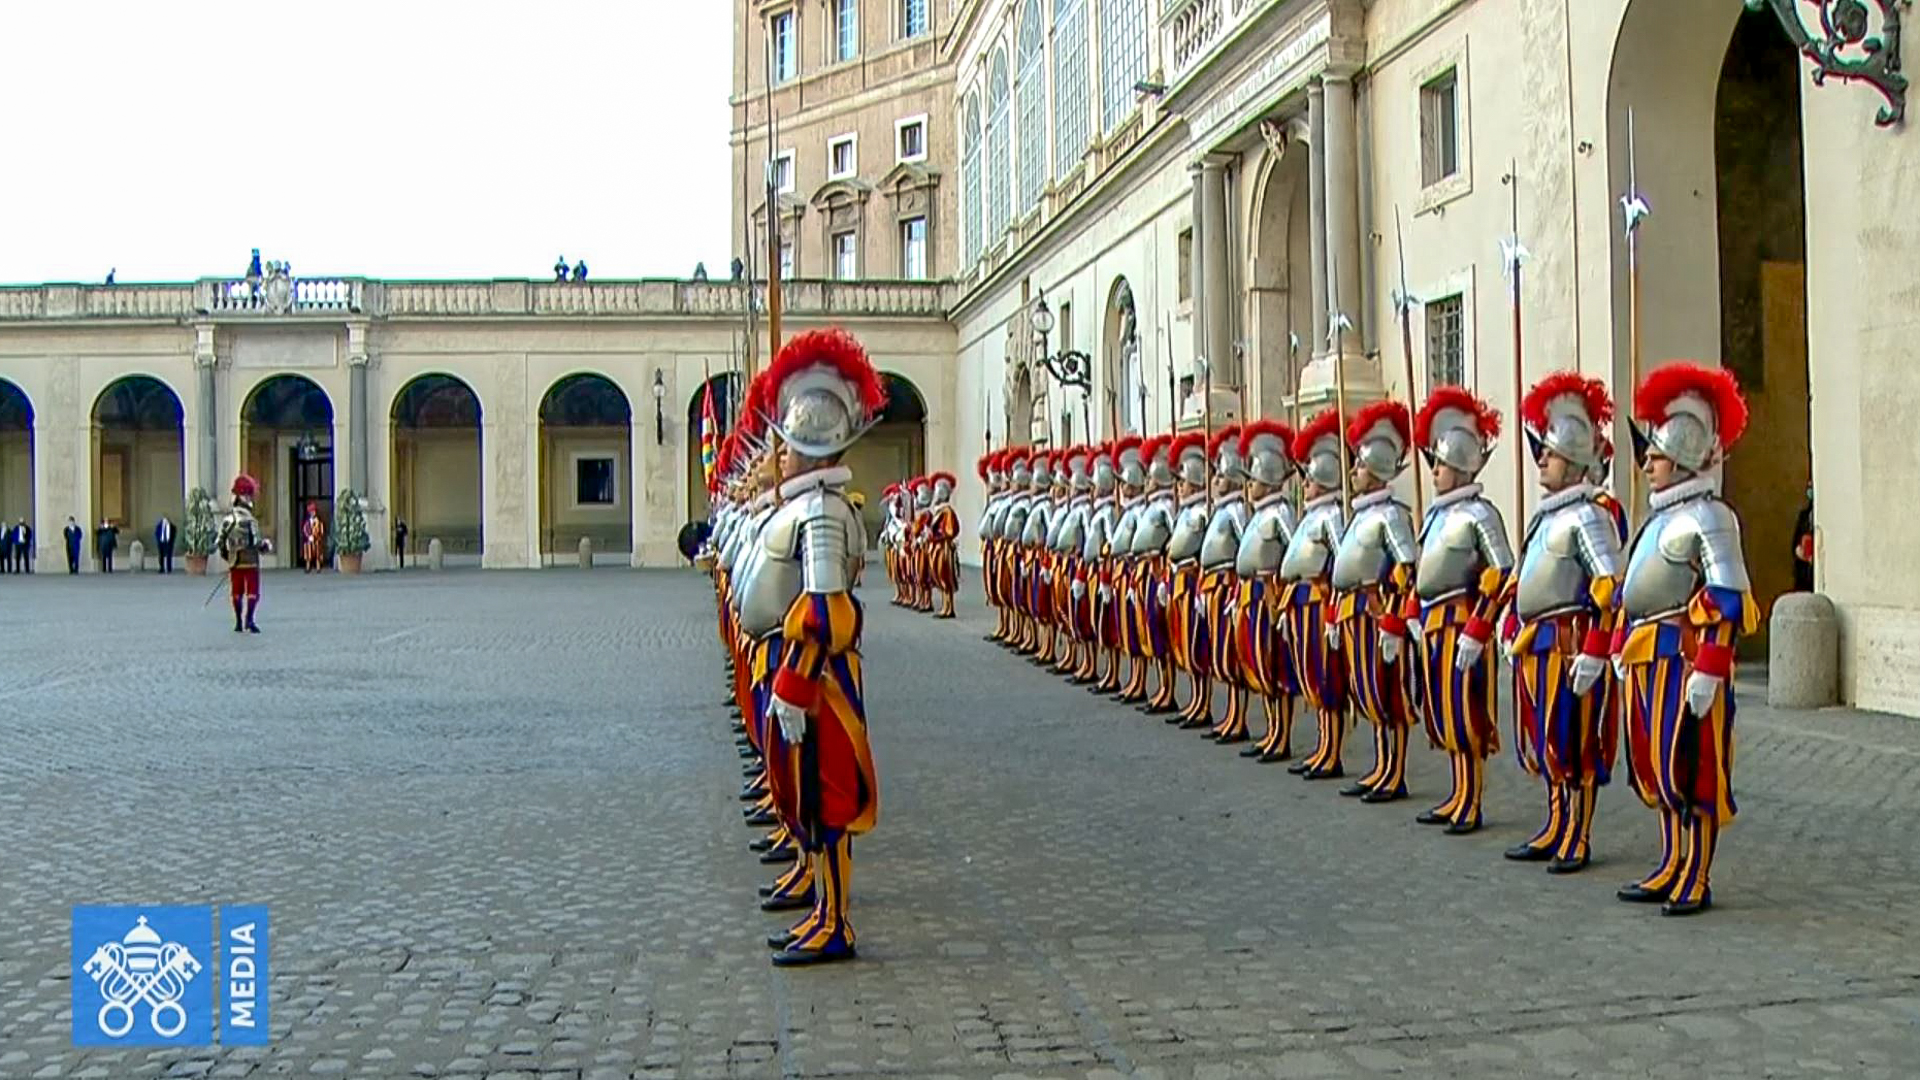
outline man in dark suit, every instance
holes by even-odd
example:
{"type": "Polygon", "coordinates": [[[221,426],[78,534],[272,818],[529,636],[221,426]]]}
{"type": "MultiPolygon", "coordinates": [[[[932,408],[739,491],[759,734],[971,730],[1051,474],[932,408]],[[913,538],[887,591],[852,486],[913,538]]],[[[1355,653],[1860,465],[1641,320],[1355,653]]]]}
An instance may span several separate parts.
{"type": "Polygon", "coordinates": [[[103,520],[96,532],[97,553],[102,572],[112,574],[114,553],[117,546],[117,528],[108,520],[103,520]]]}
{"type": "Polygon", "coordinates": [[[63,531],[66,548],[67,560],[70,574],[77,574],[79,570],[80,555],[84,532],[70,515],[63,531]]]}
{"type": "Polygon", "coordinates": [[[12,573],[14,568],[14,557],[15,539],[13,529],[0,520],[0,573],[12,573]]]}
{"type": "Polygon", "coordinates": [[[169,517],[163,513],[155,527],[154,536],[159,558],[160,572],[164,574],[172,571],[175,529],[169,517]]]}
{"type": "Polygon", "coordinates": [[[13,528],[16,573],[32,573],[33,543],[33,529],[22,516],[13,528]]]}

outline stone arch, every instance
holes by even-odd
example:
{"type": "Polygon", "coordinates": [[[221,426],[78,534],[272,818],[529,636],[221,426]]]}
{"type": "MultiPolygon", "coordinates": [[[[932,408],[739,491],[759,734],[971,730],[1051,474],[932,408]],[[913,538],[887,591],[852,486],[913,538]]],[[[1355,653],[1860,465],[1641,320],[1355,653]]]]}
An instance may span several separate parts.
{"type": "MultiPolygon", "coordinates": [[[[1635,376],[1671,358],[1726,364],[1740,380],[1751,411],[1749,433],[1724,468],[1724,489],[1742,514],[1744,540],[1750,552],[1788,551],[1812,469],[1806,317],[1806,230],[1801,59],[1774,13],[1696,1],[1627,0],[1615,43],[1608,85],[1609,169],[1615,191],[1625,191],[1631,174],[1655,214],[1639,232],[1641,371],[1633,371],[1631,358],[1632,264],[1616,207],[1610,218],[1613,352],[1611,365],[1617,400],[1627,401],[1635,376]],[[1628,137],[1629,110],[1639,151],[1633,154],[1628,137]]],[[[1750,558],[1755,596],[1762,606],[1762,631],[1743,642],[1743,650],[1765,655],[1765,607],[1794,584],[1787,559],[1750,558]]],[[[1617,455],[1615,485],[1639,502],[1645,491],[1629,454],[1617,455]]],[[[1615,446],[1630,446],[1623,409],[1615,446]]]]}
{"type": "Polygon", "coordinates": [[[879,494],[887,484],[924,473],[929,467],[926,451],[926,428],[929,411],[925,394],[909,377],[893,371],[880,372],[888,397],[885,409],[872,428],[847,453],[842,461],[854,471],[850,489],[865,496],[861,513],[870,539],[875,538],[882,520],[879,494]]]}
{"type": "Polygon", "coordinates": [[[1308,168],[1309,151],[1303,123],[1284,128],[1283,137],[1270,143],[1258,171],[1251,217],[1254,225],[1248,232],[1248,324],[1253,328],[1248,375],[1258,392],[1257,405],[1260,415],[1285,416],[1301,370],[1312,359],[1314,326],[1308,168]]]}
{"type": "MultiPolygon", "coordinates": [[[[240,443],[244,470],[258,481],[259,490],[254,509],[266,533],[276,541],[276,551],[266,559],[273,565],[288,565],[295,559],[297,522],[304,506],[314,504],[329,533],[333,536],[334,458],[333,430],[336,412],[329,394],[320,384],[303,375],[284,373],[263,377],[246,392],[240,411],[240,443]]],[[[214,492],[216,500],[226,493],[214,492]]]]}
{"type": "Polygon", "coordinates": [[[143,537],[163,513],[177,523],[185,521],[184,406],[175,388],[158,376],[140,373],[120,376],[101,389],[90,409],[92,488],[90,523],[95,530],[105,521],[121,530],[120,557],[124,559],[133,540],[143,537]]]}
{"type": "Polygon", "coordinates": [[[716,427],[714,442],[717,455],[721,439],[737,419],[735,411],[744,392],[744,376],[741,372],[723,371],[703,380],[688,397],[685,410],[688,433],[686,463],[688,514],[689,520],[706,520],[710,505],[706,489],[701,436],[702,412],[706,386],[713,386],[716,427]]]}
{"type": "Polygon", "coordinates": [[[420,555],[437,538],[447,556],[480,556],[484,550],[483,507],[483,406],[475,389],[463,379],[450,373],[426,372],[409,379],[395,394],[389,407],[391,513],[396,531],[403,521],[407,526],[407,554],[420,555]]]}
{"type": "Polygon", "coordinates": [[[1146,406],[1142,398],[1145,390],[1144,347],[1141,341],[1137,301],[1127,277],[1117,276],[1109,290],[1101,336],[1101,376],[1105,384],[1102,398],[1107,414],[1094,420],[1111,438],[1123,431],[1144,431],[1146,406]]]}
{"type": "Polygon", "coordinates": [[[46,539],[41,537],[35,509],[35,422],[33,405],[24,388],[9,380],[0,377],[0,524],[13,523],[24,519],[34,531],[36,547],[46,539]]]}
{"type": "Polygon", "coordinates": [[[539,408],[540,542],[544,557],[562,562],[576,550],[582,537],[591,539],[596,553],[632,553],[632,506],[635,490],[631,444],[632,407],[628,396],[610,376],[594,371],[576,371],[556,379],[543,394],[539,408]]]}

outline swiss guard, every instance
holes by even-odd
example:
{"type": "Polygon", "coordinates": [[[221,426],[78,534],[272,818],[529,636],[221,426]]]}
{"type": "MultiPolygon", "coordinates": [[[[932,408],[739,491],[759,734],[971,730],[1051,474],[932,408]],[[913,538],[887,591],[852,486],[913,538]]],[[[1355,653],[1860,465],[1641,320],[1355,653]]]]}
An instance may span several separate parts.
{"type": "Polygon", "coordinates": [[[1541,502],[1527,525],[1513,587],[1507,650],[1516,667],[1516,752],[1524,770],[1543,779],[1547,793],[1547,818],[1534,837],[1505,851],[1507,859],[1545,862],[1550,873],[1574,873],[1587,865],[1598,790],[1610,777],[1617,737],[1609,701],[1611,686],[1607,662],[1622,562],[1620,531],[1590,480],[1605,463],[1603,430],[1613,417],[1613,404],[1602,381],[1563,371],[1540,380],[1522,400],[1521,416],[1541,486],[1541,502]]]}
{"type": "Polygon", "coordinates": [[[904,522],[901,505],[902,487],[900,483],[890,483],[882,491],[883,524],[879,536],[886,574],[895,591],[890,602],[897,606],[905,605],[905,582],[902,569],[904,550],[904,522]]]}
{"type": "Polygon", "coordinates": [[[1053,669],[1056,674],[1071,675],[1084,670],[1090,645],[1090,609],[1086,604],[1085,573],[1081,558],[1090,517],[1093,486],[1092,468],[1093,448],[1077,445],[1064,451],[1064,471],[1069,497],[1056,519],[1049,542],[1052,552],[1054,575],[1053,583],[1056,623],[1065,635],[1067,647],[1060,652],[1053,669]]]}
{"type": "Polygon", "coordinates": [[[1748,410],[1734,377],[1724,370],[1677,362],[1653,371],[1634,392],[1635,448],[1650,485],[1650,515],[1635,537],[1621,590],[1624,619],[1613,660],[1625,687],[1628,761],[1634,789],[1659,815],[1663,850],[1660,864],[1647,876],[1618,890],[1620,900],[1661,904],[1664,915],[1692,915],[1712,905],[1711,867],[1719,835],[1736,814],[1732,785],[1734,697],[1732,683],[1735,639],[1758,624],[1736,513],[1720,496],[1720,465],[1745,428],[1748,410]]]}
{"type": "Polygon", "coordinates": [[[1135,678],[1141,677],[1143,660],[1139,647],[1139,627],[1134,592],[1131,548],[1139,517],[1145,504],[1146,470],[1142,438],[1127,434],[1113,444],[1111,455],[1120,501],[1110,529],[1106,530],[1106,545],[1101,551],[1097,600],[1101,610],[1102,638],[1109,646],[1109,662],[1105,675],[1089,689],[1094,693],[1124,697],[1131,692],[1135,678]]]}
{"type": "Polygon", "coordinates": [[[1291,445],[1294,433],[1284,423],[1259,419],[1244,426],[1238,438],[1239,457],[1246,476],[1244,491],[1250,503],[1250,515],[1233,562],[1238,592],[1236,641],[1242,670],[1250,687],[1262,695],[1266,725],[1262,738],[1240,752],[1265,764],[1290,760],[1294,698],[1300,691],[1283,625],[1281,563],[1298,521],[1285,487],[1292,471],[1291,445]]]}
{"type": "Polygon", "coordinates": [[[957,481],[952,473],[936,472],[929,478],[930,508],[923,542],[927,549],[927,564],[925,571],[928,589],[940,593],[940,605],[935,614],[935,618],[950,619],[955,617],[955,600],[958,588],[958,562],[957,545],[959,533],[958,513],[951,503],[957,481]]]}
{"type": "Polygon", "coordinates": [[[981,469],[986,486],[986,499],[978,529],[981,548],[981,575],[984,593],[989,604],[995,609],[997,620],[995,629],[984,636],[987,641],[1001,642],[1010,632],[1009,598],[1003,590],[1000,569],[999,524],[1008,500],[1007,462],[1009,457],[1008,450],[991,451],[983,457],[981,469]]]}
{"type": "Polygon", "coordinates": [[[911,553],[909,560],[911,584],[909,606],[914,610],[926,613],[933,612],[932,595],[933,585],[931,569],[933,560],[934,540],[932,534],[933,505],[932,482],[928,476],[912,478],[906,485],[909,501],[908,549],[911,553]]]}
{"type": "Polygon", "coordinates": [[[870,427],[885,402],[885,391],[865,351],[851,335],[837,328],[803,333],[786,344],[767,369],[780,450],[779,506],[760,533],[756,564],[741,589],[741,619],[748,632],[779,632],[784,642],[778,669],[771,680],[767,755],[769,782],[777,810],[813,864],[814,906],[792,929],[769,938],[778,967],[851,959],[855,954],[855,935],[848,915],[852,868],[851,838],[873,828],[878,810],[877,782],[867,736],[859,645],[863,615],[851,586],[853,562],[863,557],[864,531],[845,494],[852,471],[840,463],[842,455],[870,427]]]}
{"type": "Polygon", "coordinates": [[[1302,471],[1304,503],[1301,518],[1288,543],[1281,565],[1280,627],[1304,696],[1317,717],[1319,735],[1315,750],[1287,770],[1311,780],[1343,777],[1342,751],[1348,720],[1348,674],[1345,655],[1337,646],[1337,635],[1326,631],[1333,611],[1332,579],[1334,556],[1346,528],[1343,501],[1342,415],[1331,406],[1310,420],[1296,435],[1291,454],[1302,471]]]}
{"type": "Polygon", "coordinates": [[[1250,684],[1241,660],[1238,607],[1241,595],[1234,565],[1249,513],[1243,485],[1247,477],[1239,450],[1240,425],[1230,425],[1214,431],[1207,441],[1207,452],[1212,469],[1213,509],[1200,550],[1201,594],[1204,599],[1206,663],[1214,678],[1226,686],[1229,706],[1224,717],[1204,734],[1222,745],[1248,741],[1247,694],[1250,684]]]}
{"type": "Polygon", "coordinates": [[[309,502],[306,508],[306,514],[300,525],[301,550],[300,555],[303,571],[309,573],[321,572],[324,565],[327,547],[326,542],[327,527],[319,514],[317,503],[309,502]]]}
{"type": "Polygon", "coordinates": [[[1439,387],[1431,393],[1415,419],[1414,439],[1430,466],[1436,495],[1422,522],[1414,595],[1405,613],[1416,645],[1413,680],[1432,741],[1449,755],[1453,789],[1446,800],[1416,817],[1421,824],[1445,825],[1447,834],[1469,834],[1481,828],[1486,760],[1500,748],[1494,702],[1498,650],[1488,648],[1514,562],[1504,521],[1477,481],[1501,428],[1501,415],[1484,401],[1460,387],[1439,387]]]}
{"type": "MultiPolygon", "coordinates": [[[[1172,530],[1165,543],[1165,584],[1162,616],[1166,626],[1166,654],[1172,663],[1163,668],[1163,680],[1169,688],[1175,670],[1186,672],[1192,693],[1187,705],[1167,721],[1185,728],[1212,729],[1211,648],[1206,636],[1208,596],[1202,592],[1201,547],[1211,519],[1210,474],[1206,437],[1194,431],[1176,436],[1167,446],[1166,457],[1174,476],[1175,503],[1172,530]]],[[[1172,705],[1174,692],[1166,690],[1165,701],[1172,705]]]]}
{"type": "Polygon", "coordinates": [[[229,567],[229,590],[234,616],[234,632],[261,633],[254,617],[260,598],[260,556],[273,551],[272,541],[264,535],[252,511],[258,488],[257,482],[249,475],[242,473],[232,483],[232,507],[222,520],[217,537],[217,547],[229,567]]]}
{"type": "Polygon", "coordinates": [[[1375,766],[1357,782],[1340,791],[1373,804],[1406,798],[1405,769],[1413,711],[1405,671],[1407,626],[1402,611],[1413,586],[1414,567],[1418,554],[1410,510],[1396,498],[1390,484],[1405,469],[1411,440],[1410,418],[1405,404],[1381,400],[1362,409],[1348,426],[1346,436],[1353,459],[1353,512],[1333,559],[1333,597],[1326,630],[1330,645],[1346,655],[1354,705],[1375,730],[1375,766]]]}
{"type": "Polygon", "coordinates": [[[1027,591],[1022,572],[1020,542],[1029,506],[1034,497],[1031,488],[1034,455],[1026,446],[1007,449],[1005,469],[1007,486],[996,521],[992,544],[995,551],[996,576],[1007,617],[1007,627],[997,640],[1014,651],[1021,651],[1030,631],[1027,615],[1027,591]]]}
{"type": "Polygon", "coordinates": [[[1172,452],[1174,437],[1163,435],[1150,438],[1142,445],[1148,493],[1131,537],[1132,579],[1138,635],[1138,654],[1146,663],[1136,665],[1134,691],[1121,696],[1123,701],[1145,701],[1139,708],[1150,715],[1177,714],[1176,669],[1168,616],[1171,597],[1167,551],[1178,507],[1172,452]],[[1148,666],[1159,671],[1158,686],[1149,694],[1148,666]]]}
{"type": "Polygon", "coordinates": [[[1090,463],[1092,490],[1090,507],[1084,523],[1085,531],[1076,566],[1076,613],[1085,620],[1082,630],[1087,642],[1082,665],[1069,680],[1076,685],[1098,684],[1101,679],[1100,657],[1105,656],[1108,670],[1117,681],[1119,639],[1113,615],[1111,580],[1106,567],[1113,533],[1121,512],[1114,443],[1092,447],[1090,463]]]}

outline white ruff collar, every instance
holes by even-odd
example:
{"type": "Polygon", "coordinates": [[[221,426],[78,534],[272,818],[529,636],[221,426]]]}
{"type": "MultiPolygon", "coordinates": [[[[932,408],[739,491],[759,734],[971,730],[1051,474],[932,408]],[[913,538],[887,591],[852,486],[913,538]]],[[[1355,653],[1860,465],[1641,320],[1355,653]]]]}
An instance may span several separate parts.
{"type": "Polygon", "coordinates": [[[1650,510],[1660,511],[1695,498],[1719,494],[1720,484],[1717,476],[1709,474],[1696,476],[1651,493],[1649,499],[1650,510]]]}
{"type": "MultiPolygon", "coordinates": [[[[836,465],[813,470],[785,481],[780,485],[779,494],[783,501],[792,499],[817,489],[845,484],[853,478],[850,467],[836,465]]],[[[923,512],[919,507],[915,512],[923,512]]]]}

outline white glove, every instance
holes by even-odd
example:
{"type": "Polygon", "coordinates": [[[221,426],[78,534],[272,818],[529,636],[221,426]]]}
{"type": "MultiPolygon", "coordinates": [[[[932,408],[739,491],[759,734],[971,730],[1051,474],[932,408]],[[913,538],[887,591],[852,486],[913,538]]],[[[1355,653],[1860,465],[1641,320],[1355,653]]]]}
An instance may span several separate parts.
{"type": "Polygon", "coordinates": [[[1696,670],[1687,676],[1685,687],[1687,705],[1694,715],[1702,717],[1707,716],[1722,690],[1726,682],[1723,678],[1702,673],[1696,670]]]}
{"type": "Polygon", "coordinates": [[[1581,654],[1575,658],[1571,666],[1570,677],[1570,687],[1577,696],[1585,696],[1591,691],[1606,670],[1607,663],[1598,657],[1581,654]]]}
{"type": "Polygon", "coordinates": [[[1456,646],[1456,670],[1462,672],[1469,671],[1479,663],[1485,651],[1485,642],[1463,635],[1461,635],[1456,646]]]}
{"type": "Polygon", "coordinates": [[[1085,598],[1086,587],[1084,582],[1077,580],[1071,584],[1070,589],[1071,594],[1074,600],[1079,601],[1085,598]]]}
{"type": "MultiPolygon", "coordinates": [[[[1417,617],[1407,621],[1406,627],[1407,631],[1407,637],[1416,643],[1423,645],[1425,636],[1424,625],[1421,619],[1417,617]]],[[[1463,637],[1463,644],[1467,639],[1463,637]]]]}
{"type": "Polygon", "coordinates": [[[1103,584],[1098,587],[1098,594],[1099,598],[1102,603],[1109,603],[1112,599],[1112,591],[1110,586],[1103,584]]]}
{"type": "Polygon", "coordinates": [[[1192,601],[1192,610],[1196,618],[1204,618],[1206,611],[1206,605],[1205,600],[1202,596],[1196,595],[1192,601]]]}
{"type": "Polygon", "coordinates": [[[1328,623],[1324,625],[1324,635],[1327,646],[1330,650],[1337,651],[1341,650],[1341,633],[1337,624],[1328,623]]]}
{"type": "Polygon", "coordinates": [[[1041,573],[1041,579],[1044,584],[1050,585],[1053,580],[1053,573],[1049,570],[1043,570],[1041,573]]]}
{"type": "Polygon", "coordinates": [[[798,746],[804,739],[807,728],[807,716],[805,710],[775,695],[772,699],[771,707],[783,737],[791,745],[798,746]]]}
{"type": "Polygon", "coordinates": [[[258,543],[259,549],[264,553],[272,554],[274,550],[274,542],[269,538],[261,538],[258,543]]]}
{"type": "Polygon", "coordinates": [[[1382,661],[1387,664],[1392,664],[1396,663],[1400,655],[1402,643],[1401,638],[1388,632],[1382,631],[1379,635],[1379,645],[1382,661]]]}
{"type": "Polygon", "coordinates": [[[1167,606],[1170,600],[1170,589],[1167,584],[1162,583],[1157,586],[1156,596],[1159,605],[1163,608],[1167,606]]]}
{"type": "Polygon", "coordinates": [[[1615,655],[1611,660],[1611,664],[1617,680],[1624,686],[1627,680],[1627,670],[1625,661],[1623,656],[1615,655]]]}
{"type": "Polygon", "coordinates": [[[1224,611],[1225,615],[1228,619],[1232,619],[1238,611],[1238,603],[1237,596],[1230,596],[1226,601],[1224,605],[1224,611]]]}

